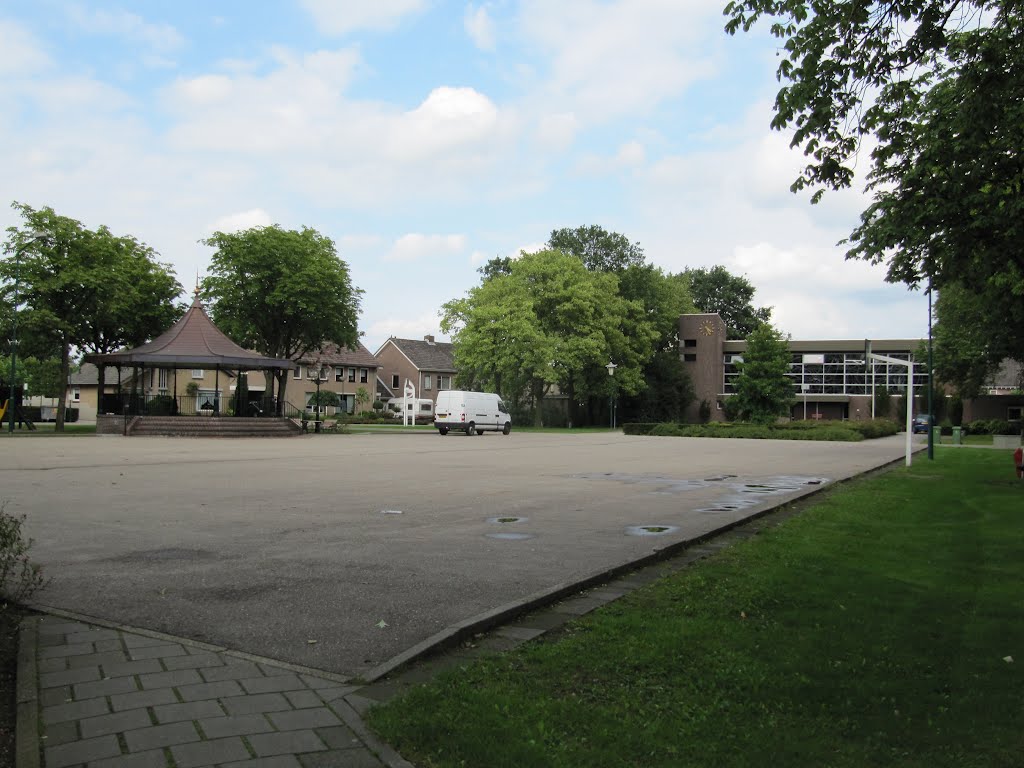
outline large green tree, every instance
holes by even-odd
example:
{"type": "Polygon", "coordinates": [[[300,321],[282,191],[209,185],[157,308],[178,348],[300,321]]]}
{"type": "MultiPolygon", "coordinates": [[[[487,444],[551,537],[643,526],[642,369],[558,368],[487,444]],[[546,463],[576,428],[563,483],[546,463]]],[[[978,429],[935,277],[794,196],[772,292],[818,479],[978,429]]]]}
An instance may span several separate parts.
{"type": "Polygon", "coordinates": [[[657,333],[640,303],[620,297],[617,277],[613,274],[588,271],[581,260],[554,249],[522,256],[510,264],[508,274],[495,274],[462,298],[447,302],[443,308],[442,331],[452,334],[456,367],[479,386],[492,387],[503,395],[527,391],[534,407],[534,424],[542,424],[544,398],[554,385],[575,389],[578,396],[610,394],[612,385],[625,394],[637,393],[643,387],[642,366],[650,358],[657,333]],[[610,358],[618,364],[614,381],[610,381],[604,368],[610,358]]]}
{"type": "MultiPolygon", "coordinates": [[[[230,233],[216,232],[202,243],[216,249],[212,257],[208,276],[202,282],[202,296],[212,302],[211,315],[215,323],[238,344],[272,357],[297,360],[328,342],[354,349],[358,342],[357,322],[362,291],[352,285],[347,264],[337,255],[334,242],[313,229],[289,230],[274,225],[230,233]]],[[[280,403],[284,401],[289,372],[282,370],[276,374],[280,403]]],[[[269,387],[275,374],[267,374],[269,387]]]]}
{"type": "Polygon", "coordinates": [[[734,379],[735,394],[732,399],[732,408],[741,420],[759,423],[771,423],[781,416],[788,415],[795,399],[793,381],[788,375],[791,359],[787,338],[769,324],[763,323],[748,336],[742,363],[738,363],[739,375],[734,379]]]}
{"type": "MultiPolygon", "coordinates": [[[[38,349],[54,350],[60,361],[60,381],[67,383],[72,350],[105,353],[125,345],[139,344],[168,328],[180,311],[173,302],[182,290],[169,267],[156,261],[155,251],[131,237],[117,237],[104,226],[94,231],[48,207],[37,210],[20,202],[12,204],[23,220],[21,227],[9,227],[4,249],[7,256],[0,264],[0,275],[4,280],[4,292],[13,305],[15,286],[24,309],[19,312],[19,336],[23,335],[38,349]]],[[[66,395],[63,387],[59,396],[56,430],[63,431],[66,395]]]]}
{"type": "Polygon", "coordinates": [[[684,274],[689,281],[689,288],[693,303],[698,311],[704,313],[718,313],[726,324],[728,337],[732,339],[745,338],[761,325],[770,321],[772,308],[768,307],[755,307],[752,302],[756,289],[747,278],[730,273],[724,266],[718,265],[710,268],[701,267],[687,270],[684,274]]]}

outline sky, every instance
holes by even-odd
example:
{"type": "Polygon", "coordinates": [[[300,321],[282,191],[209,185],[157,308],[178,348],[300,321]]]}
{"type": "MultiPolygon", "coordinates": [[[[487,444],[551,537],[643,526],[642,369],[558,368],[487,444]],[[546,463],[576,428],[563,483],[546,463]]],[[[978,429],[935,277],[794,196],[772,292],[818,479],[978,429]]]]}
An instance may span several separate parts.
{"type": "Polygon", "coordinates": [[[927,333],[927,296],[884,282],[884,267],[846,261],[838,242],[849,234],[869,200],[858,188],[828,195],[817,206],[788,190],[803,163],[786,134],[770,130],[778,44],[762,29],[730,38],[724,31],[723,0],[497,0],[471,3],[440,0],[288,0],[271,3],[183,0],[172,3],[0,1],[0,228],[22,223],[8,204],[17,201],[137,238],[156,250],[189,292],[208,267],[212,250],[199,242],[214,232],[277,224],[288,229],[313,228],[333,240],[361,295],[361,341],[373,352],[389,337],[439,337],[440,306],[479,284],[478,268],[489,259],[541,248],[553,229],[596,224],[640,244],[649,262],[669,272],[720,264],[756,286],[755,305],[772,307],[775,326],[796,338],[919,338],[927,333]]]}

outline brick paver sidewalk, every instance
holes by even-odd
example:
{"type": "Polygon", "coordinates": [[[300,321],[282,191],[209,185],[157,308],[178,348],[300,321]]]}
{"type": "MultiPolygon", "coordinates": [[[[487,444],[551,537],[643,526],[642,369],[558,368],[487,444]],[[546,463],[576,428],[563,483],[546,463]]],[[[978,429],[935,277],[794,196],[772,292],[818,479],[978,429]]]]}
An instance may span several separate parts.
{"type": "Polygon", "coordinates": [[[343,678],[273,663],[240,653],[166,637],[95,626],[50,615],[28,619],[21,635],[37,648],[38,699],[44,768],[197,768],[214,765],[223,768],[376,768],[409,765],[365,730],[358,714],[343,698],[354,690],[343,678]]]}

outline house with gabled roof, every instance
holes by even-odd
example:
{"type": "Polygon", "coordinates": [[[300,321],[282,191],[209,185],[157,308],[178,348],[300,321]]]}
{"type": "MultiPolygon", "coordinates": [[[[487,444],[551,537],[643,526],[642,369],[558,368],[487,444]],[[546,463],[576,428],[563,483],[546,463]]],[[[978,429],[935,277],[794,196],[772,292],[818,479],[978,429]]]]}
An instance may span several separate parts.
{"type": "Polygon", "coordinates": [[[454,388],[456,371],[454,366],[453,345],[448,342],[437,342],[433,335],[427,335],[421,340],[400,339],[392,336],[374,354],[379,363],[381,383],[397,397],[401,397],[406,380],[411,381],[416,388],[417,398],[436,400],[437,392],[454,388]]]}
{"type": "Polygon", "coordinates": [[[360,342],[355,348],[342,347],[335,344],[326,344],[319,349],[306,354],[298,360],[299,367],[292,372],[292,380],[288,387],[289,399],[297,405],[301,402],[308,408],[315,397],[319,378],[319,391],[336,393],[340,405],[326,408],[329,415],[336,411],[351,414],[363,409],[369,410],[373,401],[377,399],[379,360],[360,342]],[[360,403],[358,397],[361,389],[365,390],[367,401],[360,403]]]}

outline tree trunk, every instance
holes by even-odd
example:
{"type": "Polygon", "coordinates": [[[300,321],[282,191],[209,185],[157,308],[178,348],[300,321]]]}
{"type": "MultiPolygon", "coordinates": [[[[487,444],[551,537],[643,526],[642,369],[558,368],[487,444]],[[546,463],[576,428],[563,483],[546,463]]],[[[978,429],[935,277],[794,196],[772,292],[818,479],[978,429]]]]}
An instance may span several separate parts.
{"type": "Polygon", "coordinates": [[[285,395],[288,376],[289,371],[286,369],[282,369],[277,373],[278,385],[278,416],[284,415],[285,395]]]}
{"type": "Polygon", "coordinates": [[[571,429],[576,423],[575,383],[574,378],[570,373],[567,383],[566,393],[568,397],[567,407],[568,425],[571,429]]]}
{"type": "Polygon", "coordinates": [[[70,357],[70,346],[66,341],[62,344],[61,353],[61,380],[66,385],[60,389],[58,400],[58,410],[56,415],[55,432],[64,432],[65,413],[67,394],[67,389],[66,384],[69,379],[70,357]]]}
{"type": "Polygon", "coordinates": [[[542,409],[545,390],[544,382],[539,380],[534,380],[532,387],[532,391],[534,402],[534,413],[533,426],[538,427],[543,427],[543,416],[542,409]]]}

